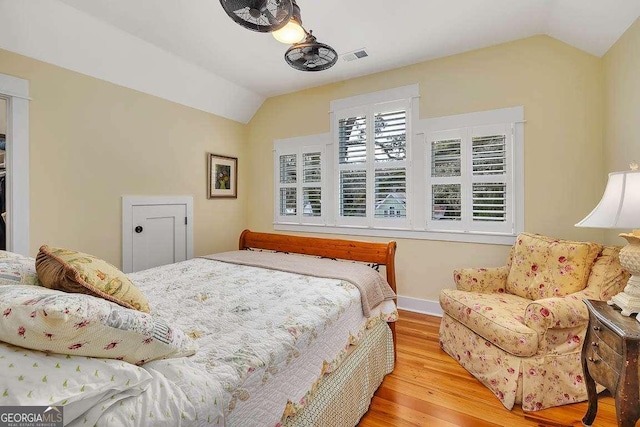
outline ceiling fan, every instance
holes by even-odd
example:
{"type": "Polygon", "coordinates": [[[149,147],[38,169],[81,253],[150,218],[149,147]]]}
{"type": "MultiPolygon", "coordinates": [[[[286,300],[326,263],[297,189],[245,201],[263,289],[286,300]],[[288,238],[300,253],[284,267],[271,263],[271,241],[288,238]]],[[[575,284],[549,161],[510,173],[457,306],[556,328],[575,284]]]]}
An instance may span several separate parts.
{"type": "Polygon", "coordinates": [[[338,56],[335,50],[329,46],[323,43],[317,42],[316,38],[311,31],[306,33],[306,37],[303,42],[295,44],[288,49],[285,54],[285,60],[293,68],[303,71],[320,71],[325,70],[333,66],[337,62],[338,56]]]}
{"type": "Polygon", "coordinates": [[[333,48],[325,44],[318,42],[312,31],[308,31],[303,28],[300,9],[295,0],[219,0],[225,12],[237,23],[250,30],[261,32],[271,32],[277,40],[283,43],[293,45],[285,52],[285,61],[295,69],[303,71],[321,71],[330,68],[337,62],[338,54],[333,48]]]}
{"type": "Polygon", "coordinates": [[[225,11],[235,22],[248,29],[259,32],[270,32],[275,31],[285,26],[291,19],[293,12],[293,5],[292,0],[220,0],[221,5],[225,11]]]}

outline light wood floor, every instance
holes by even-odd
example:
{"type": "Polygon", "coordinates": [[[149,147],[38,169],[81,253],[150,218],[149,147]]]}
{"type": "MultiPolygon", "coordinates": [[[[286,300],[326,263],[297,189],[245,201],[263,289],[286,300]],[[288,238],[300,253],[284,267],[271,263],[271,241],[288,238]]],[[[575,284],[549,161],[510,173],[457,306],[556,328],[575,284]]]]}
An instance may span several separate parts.
{"type": "MultiPolygon", "coordinates": [[[[551,427],[582,426],[581,420],[587,409],[586,402],[558,407],[536,412],[525,412],[517,405],[509,412],[492,393],[449,356],[438,347],[438,331],[441,318],[402,311],[397,326],[397,362],[393,373],[387,376],[375,395],[370,408],[360,422],[359,427],[417,426],[450,427],[456,426],[475,427],[499,426],[504,427],[537,426],[551,427]]],[[[605,391],[599,397],[598,412],[593,427],[617,427],[613,398],[605,391]]]]}

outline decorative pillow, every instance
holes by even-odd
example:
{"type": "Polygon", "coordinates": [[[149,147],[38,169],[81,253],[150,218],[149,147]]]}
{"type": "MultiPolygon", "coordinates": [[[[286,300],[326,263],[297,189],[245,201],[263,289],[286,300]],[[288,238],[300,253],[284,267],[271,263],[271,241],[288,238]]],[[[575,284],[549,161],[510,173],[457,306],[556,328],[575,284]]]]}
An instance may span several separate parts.
{"type": "Polygon", "coordinates": [[[195,353],[196,345],[184,332],[167,324],[164,320],[136,310],[124,308],[107,300],[83,294],[61,292],[41,287],[15,285],[0,287],[0,340],[26,348],[55,353],[117,359],[140,365],[151,360],[163,358],[187,356],[195,353]]]}
{"type": "Polygon", "coordinates": [[[13,285],[17,284],[40,285],[37,275],[34,258],[11,252],[5,251],[0,251],[0,285],[13,285]]]}
{"type": "Polygon", "coordinates": [[[619,258],[620,247],[612,246],[604,246],[601,252],[596,259],[593,265],[588,279],[587,286],[584,291],[590,298],[604,301],[608,300],[618,293],[622,291],[630,277],[630,273],[621,266],[619,258]]]}
{"type": "Polygon", "coordinates": [[[516,240],[511,267],[507,279],[506,288],[507,292],[532,300],[563,296],[585,289],[593,262],[602,248],[596,243],[561,240],[527,233],[521,233],[516,240]]]}
{"type": "Polygon", "coordinates": [[[0,368],[4,387],[0,387],[0,406],[63,406],[64,423],[68,424],[99,403],[118,401],[130,396],[138,396],[147,388],[152,379],[151,375],[144,369],[122,361],[50,354],[26,349],[0,342],[0,368]]]}
{"type": "Polygon", "coordinates": [[[36,259],[36,269],[40,282],[46,287],[67,292],[88,294],[109,300],[128,308],[132,308],[148,313],[149,309],[148,302],[144,296],[133,284],[124,273],[109,263],[94,256],[80,252],[50,247],[42,245],[36,259]]]}

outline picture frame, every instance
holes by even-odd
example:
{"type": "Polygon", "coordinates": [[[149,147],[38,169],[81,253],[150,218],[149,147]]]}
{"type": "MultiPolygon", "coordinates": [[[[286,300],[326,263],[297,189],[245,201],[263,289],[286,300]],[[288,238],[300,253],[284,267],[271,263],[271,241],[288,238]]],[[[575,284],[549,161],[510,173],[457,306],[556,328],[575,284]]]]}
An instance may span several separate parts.
{"type": "Polygon", "coordinates": [[[237,178],[238,158],[208,153],[208,199],[219,198],[237,198],[237,178]]]}

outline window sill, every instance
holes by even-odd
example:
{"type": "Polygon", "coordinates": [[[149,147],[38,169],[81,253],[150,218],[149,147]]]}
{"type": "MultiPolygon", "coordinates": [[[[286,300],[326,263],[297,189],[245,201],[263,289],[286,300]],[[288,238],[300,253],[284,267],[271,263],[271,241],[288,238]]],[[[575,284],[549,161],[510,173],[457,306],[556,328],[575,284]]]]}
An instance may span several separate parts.
{"type": "Polygon", "coordinates": [[[307,225],[294,224],[274,223],[274,230],[279,231],[286,231],[312,233],[363,236],[427,240],[503,245],[513,245],[515,241],[516,235],[512,235],[492,233],[452,232],[440,232],[421,230],[391,229],[356,227],[341,226],[307,225]]]}

